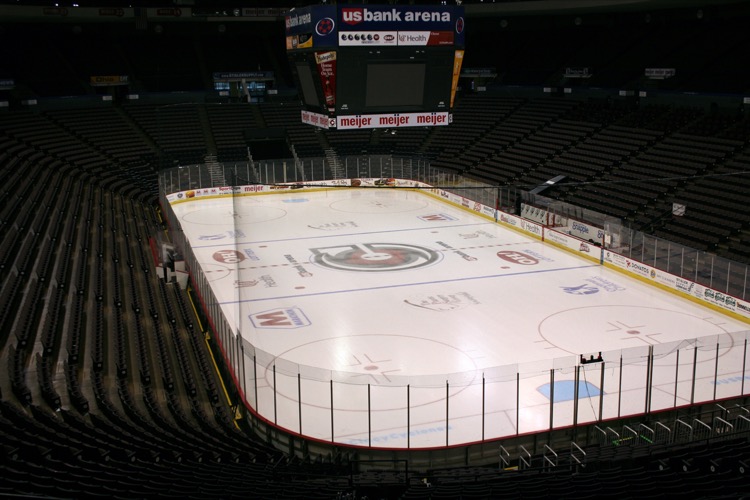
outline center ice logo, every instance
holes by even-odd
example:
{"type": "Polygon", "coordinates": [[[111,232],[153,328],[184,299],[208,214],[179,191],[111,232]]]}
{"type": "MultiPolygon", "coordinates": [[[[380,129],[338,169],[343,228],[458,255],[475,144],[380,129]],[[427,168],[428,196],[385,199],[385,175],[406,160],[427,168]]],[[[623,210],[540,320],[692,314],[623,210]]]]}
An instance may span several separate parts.
{"type": "Polygon", "coordinates": [[[429,248],[414,245],[389,243],[365,243],[314,248],[310,249],[313,254],[311,261],[324,267],[336,270],[374,272],[408,270],[430,265],[441,259],[441,254],[429,248]]]}

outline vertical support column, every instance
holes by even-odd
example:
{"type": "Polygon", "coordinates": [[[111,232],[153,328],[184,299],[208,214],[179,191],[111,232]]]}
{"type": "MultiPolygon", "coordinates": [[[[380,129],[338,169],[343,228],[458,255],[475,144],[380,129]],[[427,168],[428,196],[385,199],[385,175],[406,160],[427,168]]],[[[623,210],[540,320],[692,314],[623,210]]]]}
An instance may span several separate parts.
{"type": "Polygon", "coordinates": [[[447,379],[446,382],[446,438],[445,445],[448,446],[449,444],[449,383],[447,379]]]}
{"type": "Polygon", "coordinates": [[[690,404],[694,404],[695,388],[695,381],[697,366],[697,356],[698,352],[697,339],[696,342],[694,351],[694,355],[692,375],[691,391],[690,404]]]}
{"type": "Polygon", "coordinates": [[[620,357],[619,376],[618,399],[618,406],[617,417],[619,418],[621,414],[621,410],[622,388],[622,382],[623,362],[623,358],[621,353],[620,357]]]}
{"type": "Polygon", "coordinates": [[[501,193],[500,188],[498,185],[495,200],[495,223],[497,223],[498,222],[500,206],[501,206],[501,193]]]}
{"type": "Polygon", "coordinates": [[[273,392],[274,414],[274,422],[276,425],[277,421],[277,395],[276,372],[276,367],[274,363],[273,368],[273,392]]]}
{"type": "Polygon", "coordinates": [[[746,369],[747,347],[748,342],[746,337],[744,342],[743,359],[742,367],[741,388],[741,395],[745,395],[744,386],[745,388],[746,369]]]}
{"type": "Polygon", "coordinates": [[[644,411],[646,414],[650,413],[651,400],[653,388],[652,386],[653,382],[653,345],[649,345],[647,364],[646,383],[646,389],[644,411]]]}
{"type": "Polygon", "coordinates": [[[549,428],[551,432],[553,428],[554,410],[554,387],[555,389],[554,380],[554,369],[550,369],[550,377],[549,381],[550,387],[550,397],[549,420],[549,428]]]}
{"type": "Polygon", "coordinates": [[[301,390],[301,375],[299,372],[297,376],[298,382],[298,407],[299,429],[299,433],[302,434],[302,413],[301,390]]]}
{"type": "Polygon", "coordinates": [[[255,353],[253,353],[253,372],[254,382],[255,404],[255,410],[260,414],[259,405],[258,394],[257,371],[257,357],[255,353]]]}
{"type": "Polygon", "coordinates": [[[521,373],[517,372],[516,389],[516,434],[518,435],[520,432],[520,427],[519,429],[520,423],[520,374],[521,373]]]}
{"type": "Polygon", "coordinates": [[[601,376],[599,382],[599,423],[604,419],[604,372],[606,368],[606,361],[602,361],[601,365],[602,369],[601,376]]]}
{"type": "Polygon", "coordinates": [[[574,389],[574,396],[573,405],[574,403],[573,412],[573,427],[576,429],[577,425],[578,414],[579,402],[580,393],[579,395],[580,375],[580,371],[583,366],[579,364],[575,366],[574,389]]]}
{"type": "Polygon", "coordinates": [[[371,386],[368,382],[367,389],[367,397],[368,419],[368,447],[372,446],[371,423],[371,386]]]}
{"type": "Polygon", "coordinates": [[[679,364],[680,352],[679,348],[676,352],[675,376],[674,393],[673,407],[674,409],[677,405],[678,380],[679,372],[679,364]]]}
{"type": "Polygon", "coordinates": [[[406,390],[407,388],[407,443],[407,448],[410,448],[410,385],[407,385],[406,390]]]}
{"type": "Polygon", "coordinates": [[[331,440],[333,443],[335,439],[334,426],[334,393],[333,380],[330,380],[330,409],[331,431],[331,440]]]}
{"type": "Polygon", "coordinates": [[[719,351],[720,345],[718,341],[717,342],[716,346],[715,359],[714,382],[713,393],[713,397],[714,401],[716,399],[718,370],[719,358],[719,351]]]}
{"type": "Polygon", "coordinates": [[[243,399],[247,399],[246,376],[246,359],[244,351],[244,345],[240,340],[240,353],[242,372],[242,395],[243,399]]]}
{"type": "Polygon", "coordinates": [[[485,438],[485,417],[486,413],[485,406],[485,377],[483,372],[482,379],[482,415],[481,420],[482,418],[481,425],[482,429],[481,436],[483,442],[485,438]]]}

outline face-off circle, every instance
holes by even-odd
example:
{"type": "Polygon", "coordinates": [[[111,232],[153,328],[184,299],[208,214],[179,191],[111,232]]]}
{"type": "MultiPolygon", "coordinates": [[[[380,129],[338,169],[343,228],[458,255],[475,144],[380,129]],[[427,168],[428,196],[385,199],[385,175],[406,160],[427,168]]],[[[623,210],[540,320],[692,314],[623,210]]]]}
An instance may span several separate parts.
{"type": "MultiPolygon", "coordinates": [[[[398,334],[362,334],[319,339],[293,347],[278,354],[264,366],[263,372],[259,373],[268,387],[274,387],[277,395],[290,401],[298,401],[296,379],[283,379],[277,371],[277,384],[274,384],[273,366],[282,364],[280,360],[288,363],[304,365],[315,359],[315,368],[335,372],[336,386],[336,411],[367,412],[365,401],[368,383],[391,392],[393,387],[404,398],[385,398],[374,396],[373,411],[406,410],[405,385],[409,379],[413,383],[421,377],[445,379],[445,373],[464,374],[463,382],[450,385],[450,398],[472,387],[481,375],[472,356],[460,348],[437,340],[398,334]],[[345,390],[347,394],[359,394],[363,399],[341,397],[345,390]]],[[[427,391],[413,390],[409,404],[412,409],[438,403],[444,408],[445,391],[427,391]]],[[[326,405],[311,397],[303,390],[303,405],[326,409],[326,405]]],[[[373,393],[385,394],[375,389],[373,393]]]]}
{"type": "MultiPolygon", "coordinates": [[[[674,350],[693,349],[691,342],[685,342],[684,332],[694,332],[694,338],[709,335],[721,335],[727,333],[721,324],[717,324],[708,319],[684,312],[643,306],[614,305],[589,306],[563,310],[548,316],[539,323],[538,330],[541,337],[552,346],[573,355],[597,351],[621,350],[628,355],[633,354],[628,348],[640,348],[640,352],[645,352],[653,345],[656,365],[663,366],[672,366],[675,362],[674,350]]],[[[693,364],[692,355],[680,357],[680,365],[693,364]]],[[[732,348],[731,344],[720,348],[720,355],[724,354],[732,348]]]]}
{"type": "Polygon", "coordinates": [[[181,219],[192,224],[205,225],[219,227],[235,227],[244,225],[271,221],[282,218],[288,213],[285,210],[275,207],[262,206],[255,204],[250,210],[240,211],[232,207],[210,207],[205,209],[193,211],[182,216],[181,219]]]}
{"type": "Polygon", "coordinates": [[[350,199],[344,199],[333,202],[329,205],[331,209],[341,212],[347,213],[370,214],[390,214],[412,212],[423,209],[428,206],[428,202],[423,199],[407,198],[409,199],[397,198],[395,194],[391,192],[380,192],[373,196],[362,197],[361,194],[355,191],[350,199]]]}
{"type": "Polygon", "coordinates": [[[314,248],[310,249],[313,254],[311,258],[312,263],[331,269],[348,271],[373,272],[400,271],[419,268],[431,265],[441,260],[443,254],[425,247],[407,244],[393,243],[364,243],[356,244],[314,248]]]}

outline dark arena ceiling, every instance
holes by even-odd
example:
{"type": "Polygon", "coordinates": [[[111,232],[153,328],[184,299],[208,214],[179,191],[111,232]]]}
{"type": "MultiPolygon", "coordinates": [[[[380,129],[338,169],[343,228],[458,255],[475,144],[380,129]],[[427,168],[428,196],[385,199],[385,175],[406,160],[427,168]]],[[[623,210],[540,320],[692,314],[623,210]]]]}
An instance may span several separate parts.
{"type": "Polygon", "coordinates": [[[508,15],[602,12],[643,12],[679,8],[716,9],[725,6],[737,6],[750,4],[747,0],[383,0],[379,1],[353,0],[322,0],[318,2],[304,0],[112,0],[2,0],[0,4],[11,5],[77,7],[154,7],[173,6],[190,7],[200,9],[224,9],[248,7],[262,7],[287,8],[304,6],[318,3],[359,4],[400,4],[423,5],[456,4],[465,6],[469,15],[474,14],[485,14],[508,15]]]}

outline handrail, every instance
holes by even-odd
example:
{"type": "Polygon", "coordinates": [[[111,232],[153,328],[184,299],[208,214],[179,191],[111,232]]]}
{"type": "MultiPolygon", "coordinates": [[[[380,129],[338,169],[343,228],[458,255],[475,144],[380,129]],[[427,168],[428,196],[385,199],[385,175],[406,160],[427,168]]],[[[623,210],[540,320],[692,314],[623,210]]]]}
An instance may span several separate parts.
{"type": "Polygon", "coordinates": [[[676,419],[675,422],[676,424],[680,424],[688,428],[689,430],[689,437],[688,441],[692,441],[693,433],[693,427],[687,423],[679,419],[676,419]]]}
{"type": "Polygon", "coordinates": [[[526,448],[522,445],[520,445],[521,450],[526,454],[526,457],[523,455],[524,454],[519,454],[519,468],[523,469],[525,467],[521,467],[521,464],[525,464],[526,468],[531,468],[531,455],[526,448]],[[526,458],[527,457],[528,457],[528,461],[526,458]]]}
{"type": "Polygon", "coordinates": [[[499,445],[499,460],[502,465],[501,466],[501,470],[510,466],[510,454],[507,450],[503,445],[499,445]]]}
{"type": "Polygon", "coordinates": [[[731,432],[734,430],[734,425],[724,419],[720,417],[715,417],[713,424],[713,430],[712,430],[714,434],[720,433],[724,433],[728,431],[731,432]],[[717,421],[725,426],[723,430],[719,430],[716,425],[717,421]]]}
{"type": "Polygon", "coordinates": [[[743,415],[739,415],[738,418],[739,421],[743,422],[747,425],[747,429],[750,429],[750,418],[747,417],[743,415]]]}
{"type": "Polygon", "coordinates": [[[638,433],[633,429],[627,425],[623,425],[623,435],[625,435],[626,431],[632,435],[633,443],[634,444],[638,444],[638,433]]]}
{"type": "Polygon", "coordinates": [[[639,442],[645,441],[649,443],[649,444],[653,444],[655,440],[655,431],[642,422],[639,426],[639,442]],[[642,430],[646,430],[649,434],[649,436],[647,439],[643,434],[642,430]]]}
{"type": "Polygon", "coordinates": [[[658,431],[658,428],[662,428],[666,430],[668,438],[665,442],[669,443],[671,442],[672,434],[672,430],[668,427],[660,422],[656,421],[655,426],[658,431]]]}
{"type": "Polygon", "coordinates": [[[578,445],[574,442],[571,442],[571,451],[570,455],[572,459],[576,461],[577,464],[582,465],[583,465],[583,462],[576,457],[573,447],[574,447],[583,454],[584,461],[586,459],[587,453],[578,445]]]}
{"type": "Polygon", "coordinates": [[[710,437],[712,433],[712,429],[711,426],[710,426],[701,420],[696,418],[695,420],[694,418],[694,423],[700,424],[702,426],[709,432],[708,437],[710,437]]]}
{"type": "Polygon", "coordinates": [[[600,445],[601,443],[602,442],[607,442],[607,435],[606,431],[601,428],[597,425],[595,425],[594,428],[594,430],[599,432],[600,434],[601,432],[600,441],[600,445]]]}

